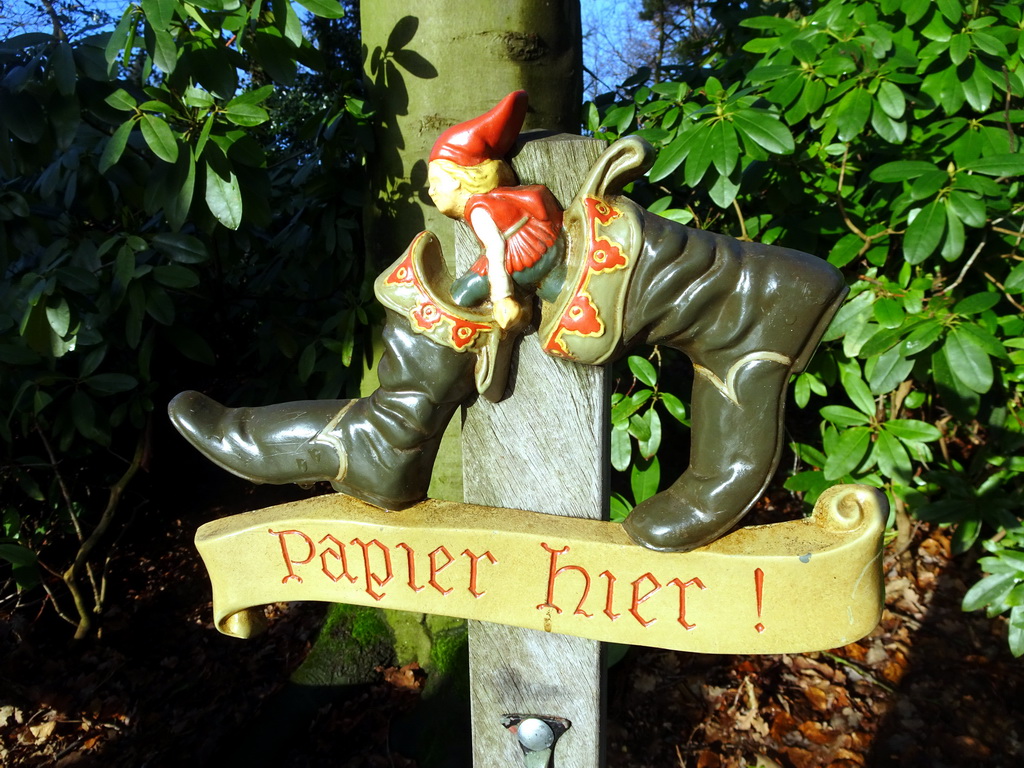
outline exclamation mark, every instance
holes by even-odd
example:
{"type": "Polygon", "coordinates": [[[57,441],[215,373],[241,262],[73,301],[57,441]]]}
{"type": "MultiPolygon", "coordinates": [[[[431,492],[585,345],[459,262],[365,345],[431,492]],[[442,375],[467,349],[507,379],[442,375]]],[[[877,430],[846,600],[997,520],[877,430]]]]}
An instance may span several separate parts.
{"type": "MultiPolygon", "coordinates": [[[[756,599],[757,615],[760,620],[762,613],[763,592],[764,574],[760,568],[756,568],[754,573],[754,577],[756,594],[756,599]]],[[[766,630],[763,623],[759,622],[754,626],[758,633],[762,633],[766,630]]]]}

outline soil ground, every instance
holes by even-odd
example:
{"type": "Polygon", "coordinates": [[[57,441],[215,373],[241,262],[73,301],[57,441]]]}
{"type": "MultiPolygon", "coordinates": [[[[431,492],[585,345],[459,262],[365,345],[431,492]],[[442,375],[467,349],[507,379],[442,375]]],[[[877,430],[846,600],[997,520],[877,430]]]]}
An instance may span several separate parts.
{"type": "MultiPolygon", "coordinates": [[[[225,637],[212,628],[209,585],[191,541],[197,526],[216,517],[287,500],[297,491],[261,490],[190,465],[183,496],[152,505],[145,520],[134,519],[114,548],[101,638],[72,643],[72,629],[41,602],[14,608],[12,599],[0,604],[0,765],[122,768],[229,765],[396,767],[423,765],[402,743],[402,724],[415,714],[423,679],[412,670],[382,669],[379,682],[346,690],[343,696],[293,706],[288,677],[308,652],[323,617],[323,605],[301,604],[269,606],[270,631],[247,642],[225,637]]],[[[826,653],[772,656],[713,656],[634,648],[609,673],[607,743],[610,768],[712,768],[716,766],[783,766],[787,768],[878,766],[1021,766],[1024,762],[1024,664],[1009,654],[1004,620],[960,612],[960,598],[979,573],[972,557],[950,558],[948,531],[920,525],[905,556],[886,549],[887,600],[881,624],[867,639],[826,653]]]]}

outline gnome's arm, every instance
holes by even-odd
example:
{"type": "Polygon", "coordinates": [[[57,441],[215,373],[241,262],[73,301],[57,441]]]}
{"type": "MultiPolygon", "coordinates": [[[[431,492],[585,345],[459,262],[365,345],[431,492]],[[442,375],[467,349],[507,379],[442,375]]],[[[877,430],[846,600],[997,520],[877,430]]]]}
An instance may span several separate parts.
{"type": "Polygon", "coordinates": [[[482,208],[476,208],[470,215],[470,224],[475,234],[484,246],[490,287],[490,295],[495,319],[501,328],[507,328],[517,322],[521,316],[521,309],[512,295],[512,282],[505,266],[505,241],[500,230],[488,212],[482,208]]]}

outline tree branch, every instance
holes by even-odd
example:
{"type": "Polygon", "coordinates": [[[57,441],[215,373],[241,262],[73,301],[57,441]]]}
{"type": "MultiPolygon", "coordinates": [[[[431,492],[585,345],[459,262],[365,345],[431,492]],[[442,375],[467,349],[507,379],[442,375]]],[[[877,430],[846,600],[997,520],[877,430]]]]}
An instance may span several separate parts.
{"type": "MultiPolygon", "coordinates": [[[[92,628],[92,612],[86,606],[76,579],[78,573],[87,563],[87,559],[100,539],[109,527],[120,503],[124,490],[142,465],[149,434],[149,425],[139,436],[134,455],[128,467],[118,480],[110,489],[107,503],[101,518],[92,532],[80,547],[74,561],[62,577],[71,593],[80,619],[73,639],[80,640],[88,636],[92,628]]],[[[95,612],[99,611],[102,606],[97,604],[95,612]]]]}
{"type": "Polygon", "coordinates": [[[41,0],[45,9],[53,24],[53,34],[60,42],[67,42],[68,38],[64,29],[61,23],[60,18],[53,4],[52,0],[41,0]]]}

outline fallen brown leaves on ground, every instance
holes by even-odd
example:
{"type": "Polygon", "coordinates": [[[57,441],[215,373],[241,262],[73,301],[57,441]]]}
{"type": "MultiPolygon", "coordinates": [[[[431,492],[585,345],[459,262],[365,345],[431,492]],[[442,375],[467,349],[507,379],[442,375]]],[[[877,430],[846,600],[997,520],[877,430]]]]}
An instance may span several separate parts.
{"type": "MultiPolygon", "coordinates": [[[[380,682],[351,692],[343,699],[314,705],[307,716],[289,718],[287,677],[306,655],[322,620],[322,606],[304,604],[269,606],[270,631],[247,642],[222,636],[212,628],[208,581],[190,541],[199,523],[237,510],[218,507],[146,528],[148,535],[123,543],[116,552],[110,602],[100,639],[72,645],[71,629],[43,610],[0,613],[0,765],[18,767],[129,768],[243,764],[285,766],[336,766],[406,768],[417,763],[395,746],[394,723],[413,709],[423,683],[423,672],[416,667],[382,667],[380,682]]],[[[608,763],[613,768],[720,768],[746,766],[802,768],[1018,766],[1024,764],[1023,663],[1013,659],[1006,648],[1004,620],[960,612],[959,600],[978,572],[970,558],[950,558],[948,532],[921,525],[914,536],[908,573],[894,551],[886,550],[886,608],[878,629],[861,641],[829,652],[771,656],[708,656],[635,647],[609,674],[608,763]]],[[[251,496],[239,503],[260,506],[251,496]]],[[[230,492],[244,497],[242,485],[230,492]]]]}

